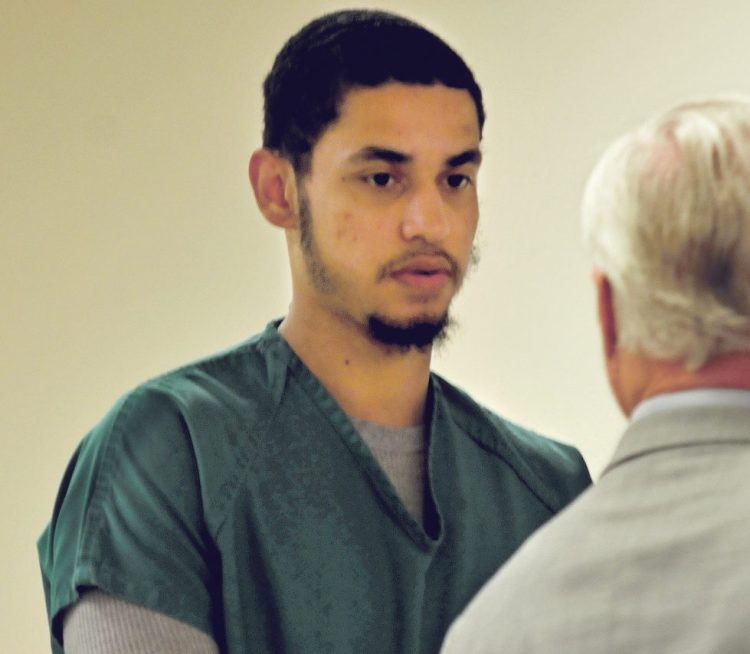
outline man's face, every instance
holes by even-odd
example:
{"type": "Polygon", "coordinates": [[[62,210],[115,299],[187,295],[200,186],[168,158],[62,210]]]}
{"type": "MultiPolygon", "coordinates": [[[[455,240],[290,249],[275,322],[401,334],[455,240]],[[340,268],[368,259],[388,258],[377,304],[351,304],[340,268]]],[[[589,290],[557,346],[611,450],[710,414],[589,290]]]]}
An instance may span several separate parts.
{"type": "Polygon", "coordinates": [[[304,285],[307,300],[349,322],[368,327],[371,336],[388,344],[427,346],[446,324],[449,303],[458,290],[470,261],[478,216],[476,181],[480,159],[478,120],[470,93],[440,85],[426,86],[391,83],[379,87],[350,90],[342,103],[339,119],[324,132],[313,149],[309,175],[300,181],[300,249],[304,257],[309,284],[304,285]]]}

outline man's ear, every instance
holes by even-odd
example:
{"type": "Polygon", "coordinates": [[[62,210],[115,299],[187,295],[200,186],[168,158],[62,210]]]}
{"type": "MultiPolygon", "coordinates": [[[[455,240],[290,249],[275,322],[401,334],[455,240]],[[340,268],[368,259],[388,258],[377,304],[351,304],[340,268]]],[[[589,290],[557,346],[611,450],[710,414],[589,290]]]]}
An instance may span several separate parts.
{"type": "Polygon", "coordinates": [[[276,226],[284,228],[293,228],[297,226],[298,206],[296,179],[293,167],[287,160],[269,149],[263,148],[252,153],[249,164],[249,176],[258,207],[269,222],[276,226]]]}
{"type": "Polygon", "coordinates": [[[611,359],[615,352],[617,347],[617,331],[614,302],[613,291],[609,280],[604,273],[599,270],[594,269],[593,276],[597,291],[597,300],[600,329],[602,334],[605,356],[607,360],[611,359]]]}

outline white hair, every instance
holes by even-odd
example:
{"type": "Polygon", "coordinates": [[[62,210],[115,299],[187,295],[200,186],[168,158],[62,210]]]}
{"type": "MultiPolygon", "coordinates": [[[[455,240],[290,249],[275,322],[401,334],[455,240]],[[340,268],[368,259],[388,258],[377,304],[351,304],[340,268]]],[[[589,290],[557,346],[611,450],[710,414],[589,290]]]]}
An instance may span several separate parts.
{"type": "Polygon", "coordinates": [[[701,367],[709,358],[726,352],[750,350],[750,98],[726,97],[680,105],[656,117],[611,145],[594,168],[584,191],[582,213],[584,238],[596,267],[607,276],[613,289],[619,347],[655,358],[683,360],[692,370],[701,367]]]}

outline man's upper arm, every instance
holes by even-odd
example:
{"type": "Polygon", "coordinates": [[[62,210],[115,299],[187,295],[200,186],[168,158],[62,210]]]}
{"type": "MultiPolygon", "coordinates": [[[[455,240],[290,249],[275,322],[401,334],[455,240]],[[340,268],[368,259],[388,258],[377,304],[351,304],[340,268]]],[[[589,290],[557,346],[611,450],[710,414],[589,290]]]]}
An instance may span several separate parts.
{"type": "Polygon", "coordinates": [[[213,622],[211,543],[205,526],[199,473],[188,425],[177,403],[165,392],[152,388],[133,393],[116,407],[87,438],[66,474],[49,528],[40,542],[40,554],[53,635],[58,641],[62,635],[62,614],[78,601],[81,590],[94,588],[186,623],[210,634],[213,622]]]}

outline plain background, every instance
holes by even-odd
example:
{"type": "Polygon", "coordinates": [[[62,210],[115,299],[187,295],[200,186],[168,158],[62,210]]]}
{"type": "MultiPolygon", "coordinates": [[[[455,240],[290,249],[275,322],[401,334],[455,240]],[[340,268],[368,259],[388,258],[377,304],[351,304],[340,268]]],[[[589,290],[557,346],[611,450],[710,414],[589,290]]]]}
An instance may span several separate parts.
{"type": "MultiPolygon", "coordinates": [[[[311,18],[327,10],[364,4],[283,0],[206,1],[190,0],[0,0],[0,297],[1,429],[2,444],[1,505],[0,651],[32,653],[49,651],[35,541],[48,519],[64,467],[78,441],[119,395],[148,377],[245,339],[285,311],[290,293],[283,236],[259,218],[246,179],[246,160],[261,138],[261,81],[283,41],[311,18]]],[[[605,383],[589,269],[579,238],[578,210],[581,187],[598,154],[610,140],[651,113],[676,101],[718,92],[748,90],[750,3],[743,0],[478,0],[468,3],[437,0],[375,0],[369,5],[399,11],[436,30],[467,58],[484,89],[488,116],[481,179],[481,261],[455,305],[460,328],[436,361],[436,368],[489,406],[516,421],[578,446],[598,476],[624,424],[605,383]]]]}

